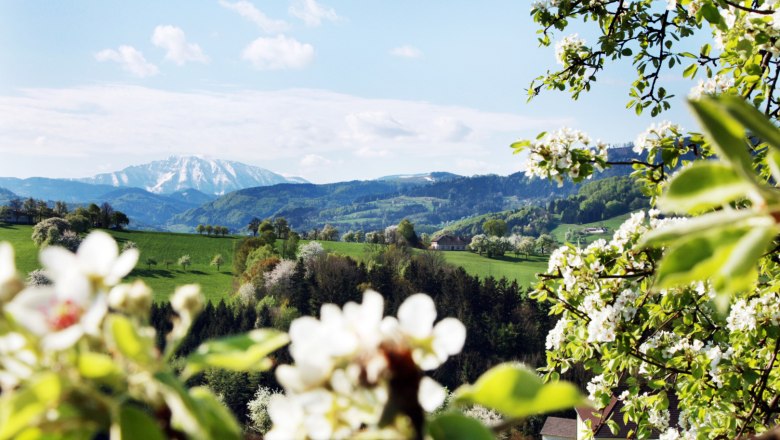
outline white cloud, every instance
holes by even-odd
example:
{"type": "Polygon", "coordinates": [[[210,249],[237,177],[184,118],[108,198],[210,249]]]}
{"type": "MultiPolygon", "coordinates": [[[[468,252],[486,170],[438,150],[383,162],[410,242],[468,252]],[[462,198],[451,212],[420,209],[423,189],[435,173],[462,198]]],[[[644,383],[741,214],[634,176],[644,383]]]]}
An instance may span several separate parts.
{"type": "Polygon", "coordinates": [[[391,49],[390,53],[395,56],[404,58],[417,59],[422,58],[423,54],[421,50],[413,46],[409,45],[404,45],[391,49]]]}
{"type": "Polygon", "coordinates": [[[334,9],[320,4],[315,0],[296,0],[289,8],[290,14],[304,21],[307,26],[315,27],[321,25],[323,20],[335,22],[343,19],[336,13],[334,9]]]}
{"type": "Polygon", "coordinates": [[[346,116],[345,120],[350,130],[348,136],[361,140],[388,139],[396,139],[404,137],[413,136],[415,133],[388,113],[380,111],[365,112],[353,113],[346,116]]]}
{"type": "Polygon", "coordinates": [[[359,157],[368,158],[375,158],[388,157],[392,154],[388,150],[382,149],[375,149],[367,146],[359,149],[355,151],[355,155],[359,157]]]}
{"type": "Polygon", "coordinates": [[[151,41],[156,46],[166,50],[165,58],[170,60],[181,66],[189,61],[205,63],[209,61],[208,57],[203,53],[199,45],[187,42],[185,34],[181,28],[169,25],[161,25],[156,27],[153,33],[151,41]]]}
{"type": "Polygon", "coordinates": [[[467,175],[496,173],[495,166],[483,160],[471,159],[456,159],[455,165],[461,174],[467,175]]]}
{"type": "Polygon", "coordinates": [[[274,70],[301,69],[307,67],[312,61],[314,57],[314,47],[309,44],[299,42],[293,38],[289,38],[283,35],[279,35],[272,38],[259,38],[255,40],[246,47],[242,54],[243,59],[251,62],[256,69],[261,70],[274,70]]]}
{"type": "Polygon", "coordinates": [[[236,12],[243,17],[254,23],[265,32],[271,34],[283,32],[288,30],[290,26],[286,21],[270,18],[254,6],[251,2],[244,0],[240,0],[235,2],[231,2],[224,0],[219,0],[219,5],[236,12]]]}
{"type": "Polygon", "coordinates": [[[307,168],[312,168],[325,166],[330,165],[334,162],[322,156],[314,154],[308,154],[302,158],[299,163],[302,167],[307,168]]]}
{"type": "Polygon", "coordinates": [[[156,75],[159,71],[155,65],[147,61],[141,52],[131,46],[125,45],[121,45],[117,50],[107,49],[101,51],[95,54],[95,59],[102,62],[107,61],[113,61],[119,63],[123,69],[138,77],[143,78],[156,75]]]}
{"type": "Polygon", "coordinates": [[[444,117],[438,117],[434,122],[434,139],[443,141],[454,142],[458,142],[464,140],[473,130],[461,121],[460,121],[451,117],[442,116],[444,117]]]}
{"type": "Polygon", "coordinates": [[[0,175],[35,175],[46,169],[53,176],[79,177],[93,174],[101,163],[121,164],[140,163],[174,154],[202,154],[259,165],[276,171],[297,174],[304,170],[303,177],[316,182],[372,178],[384,175],[440,170],[466,174],[473,171],[505,174],[519,169],[523,160],[511,155],[508,145],[520,138],[527,138],[573,122],[562,118],[549,119],[422,102],[392,99],[372,99],[328,91],[301,89],[268,91],[232,90],[225,92],[175,92],[130,85],[95,85],[56,89],[23,89],[0,98],[0,175]],[[470,128],[467,135],[455,135],[467,131],[461,125],[470,128]]]}

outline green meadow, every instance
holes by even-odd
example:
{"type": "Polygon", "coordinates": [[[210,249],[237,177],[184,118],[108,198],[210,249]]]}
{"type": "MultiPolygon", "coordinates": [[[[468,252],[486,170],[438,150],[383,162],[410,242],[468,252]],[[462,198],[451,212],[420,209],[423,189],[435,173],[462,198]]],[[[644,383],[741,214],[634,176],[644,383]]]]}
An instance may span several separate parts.
{"type": "Polygon", "coordinates": [[[630,217],[631,214],[625,214],[601,221],[582,224],[559,224],[556,228],[551,231],[551,235],[560,243],[564,243],[567,230],[579,231],[589,227],[601,227],[603,226],[608,228],[608,232],[604,234],[590,234],[583,237],[580,244],[584,245],[592,242],[598,239],[602,238],[609,241],[618,227],[630,217]]]}
{"type": "MultiPolygon", "coordinates": [[[[120,247],[127,241],[134,241],[141,253],[138,267],[129,275],[128,280],[142,279],[155,291],[155,300],[163,300],[171,295],[176,286],[191,283],[200,284],[206,298],[217,301],[228,296],[233,289],[232,266],[233,248],[241,237],[209,237],[204,235],[140,231],[108,231],[117,241],[120,247]],[[220,269],[210,266],[210,262],[215,254],[221,254],[226,262],[220,269]],[[192,265],[184,269],[176,264],[179,258],[185,254],[190,256],[192,265]],[[157,261],[156,265],[150,266],[145,263],[148,257],[157,261]]],[[[546,270],[547,256],[532,256],[528,259],[515,257],[510,254],[502,258],[492,259],[468,252],[442,252],[447,262],[464,268],[468,273],[482,277],[507,278],[528,286],[535,282],[535,274],[546,270]]],[[[16,262],[19,272],[26,274],[40,267],[37,258],[38,250],[31,241],[32,226],[4,225],[0,227],[0,241],[8,241],[14,246],[16,253],[16,262]]],[[[326,250],[362,261],[366,259],[366,249],[363,243],[321,242],[326,250]]]]}
{"type": "MultiPolygon", "coordinates": [[[[139,263],[128,279],[143,279],[154,291],[155,299],[160,300],[169,297],[177,285],[196,283],[200,285],[205,296],[211,300],[218,300],[229,295],[232,289],[232,260],[234,243],[239,239],[235,237],[209,237],[204,235],[135,231],[107,231],[116,239],[120,247],[127,241],[134,241],[141,253],[139,263]],[[215,254],[221,254],[226,263],[218,270],[209,264],[215,254]],[[179,258],[184,255],[189,255],[193,264],[185,269],[176,264],[179,258]],[[158,261],[156,266],[148,266],[145,262],[148,257],[158,261]],[[171,262],[166,266],[165,261],[171,262]]],[[[31,241],[32,226],[0,226],[0,241],[9,241],[15,247],[17,268],[24,275],[40,267],[37,258],[38,250],[31,241]]]]}
{"type": "MultiPolygon", "coordinates": [[[[484,278],[490,276],[498,279],[504,277],[511,280],[515,280],[522,285],[532,285],[536,280],[535,274],[546,271],[548,256],[531,256],[527,259],[523,257],[518,258],[512,254],[508,254],[501,258],[490,258],[466,251],[443,251],[444,259],[451,264],[463,267],[467,273],[484,278]]],[[[330,242],[322,242],[324,248],[329,251],[349,256],[359,261],[366,258],[365,244],[359,243],[330,242]]]]}

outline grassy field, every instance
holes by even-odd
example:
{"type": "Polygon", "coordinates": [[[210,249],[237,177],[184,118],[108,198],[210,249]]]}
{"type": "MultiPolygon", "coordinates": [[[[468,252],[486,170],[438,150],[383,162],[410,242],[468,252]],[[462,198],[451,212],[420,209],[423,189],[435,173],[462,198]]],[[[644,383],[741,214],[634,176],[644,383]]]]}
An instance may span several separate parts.
{"type": "MultiPolygon", "coordinates": [[[[157,300],[165,299],[172,294],[175,286],[192,283],[200,284],[204,295],[211,300],[218,300],[226,296],[231,292],[232,282],[232,267],[233,245],[239,239],[234,237],[211,237],[187,234],[129,231],[109,231],[116,239],[120,246],[128,240],[136,243],[141,253],[141,257],[138,265],[127,279],[141,278],[153,289],[157,300]],[[226,264],[218,270],[208,264],[215,254],[222,254],[226,264]],[[176,265],[177,260],[184,254],[190,255],[193,264],[185,270],[176,265]],[[143,262],[149,257],[157,260],[158,264],[150,268],[143,262]],[[173,262],[167,269],[164,263],[167,260],[173,262]]],[[[17,266],[20,272],[27,273],[40,267],[37,260],[38,251],[31,240],[32,226],[0,226],[0,241],[8,241],[15,247],[17,266]]]]}
{"type": "MultiPolygon", "coordinates": [[[[492,259],[469,252],[459,251],[444,251],[443,254],[447,262],[454,265],[463,267],[469,274],[476,275],[483,278],[489,276],[496,278],[506,277],[511,280],[515,280],[522,285],[531,285],[536,281],[535,274],[546,270],[548,256],[532,256],[528,259],[515,257],[508,254],[502,258],[492,259]]],[[[365,245],[361,243],[329,242],[322,242],[324,248],[329,251],[348,256],[360,261],[366,258],[365,245]]]]}
{"type": "MultiPolygon", "coordinates": [[[[189,234],[136,231],[109,231],[121,246],[127,241],[134,241],[141,252],[141,257],[138,265],[128,278],[132,280],[138,278],[142,279],[154,290],[156,301],[168,298],[176,286],[191,283],[200,284],[205,295],[211,300],[218,300],[227,296],[232,290],[232,264],[233,248],[239,237],[211,237],[189,234]],[[177,260],[184,254],[190,255],[193,264],[185,270],[176,264],[177,260]],[[226,263],[218,270],[208,264],[215,254],[221,254],[226,263]],[[150,257],[159,263],[149,268],[144,261],[150,257]],[[172,263],[166,268],[165,260],[172,263]]],[[[506,278],[516,280],[523,285],[531,285],[535,280],[534,274],[545,270],[547,257],[532,256],[529,260],[513,257],[508,255],[500,259],[491,259],[468,252],[443,252],[446,262],[463,267],[468,273],[482,277],[506,278]]],[[[0,226],[0,241],[8,241],[15,247],[17,267],[21,273],[28,273],[40,267],[37,258],[38,250],[31,241],[32,226],[0,226]]],[[[351,257],[363,262],[367,256],[364,243],[322,242],[324,248],[328,251],[351,257]]]]}
{"type": "Polygon", "coordinates": [[[597,222],[582,224],[561,224],[551,231],[551,235],[560,243],[565,242],[565,236],[567,231],[571,229],[576,231],[591,227],[599,227],[604,226],[608,228],[608,232],[605,234],[590,234],[585,236],[581,242],[581,244],[588,244],[600,238],[608,240],[613,236],[614,232],[623,222],[630,217],[630,214],[625,214],[597,222]]]}

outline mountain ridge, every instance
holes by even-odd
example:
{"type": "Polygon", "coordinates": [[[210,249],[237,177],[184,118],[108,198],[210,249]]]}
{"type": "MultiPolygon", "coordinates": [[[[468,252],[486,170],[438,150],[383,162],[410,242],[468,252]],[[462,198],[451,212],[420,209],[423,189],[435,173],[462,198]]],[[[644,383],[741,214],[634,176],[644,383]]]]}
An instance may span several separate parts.
{"type": "Polygon", "coordinates": [[[234,161],[209,158],[202,156],[171,156],[166,159],[148,162],[143,164],[128,166],[121,170],[73,180],[85,183],[106,185],[118,188],[129,187],[141,188],[156,194],[169,194],[188,189],[194,189],[207,194],[223,195],[230,192],[250,187],[267,186],[283,183],[309,183],[304,179],[297,177],[287,177],[263,168],[234,161]]]}

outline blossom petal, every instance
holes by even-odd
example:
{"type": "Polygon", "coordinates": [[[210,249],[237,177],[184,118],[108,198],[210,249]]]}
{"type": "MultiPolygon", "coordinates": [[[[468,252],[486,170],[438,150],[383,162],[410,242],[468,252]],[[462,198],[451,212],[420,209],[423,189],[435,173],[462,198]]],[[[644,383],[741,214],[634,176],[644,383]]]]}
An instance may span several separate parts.
{"type": "Polygon", "coordinates": [[[8,242],[0,242],[0,284],[8,281],[16,276],[16,272],[13,247],[8,242]]]}
{"type": "Polygon", "coordinates": [[[84,332],[90,335],[98,335],[100,332],[100,328],[104,318],[108,311],[107,299],[104,294],[100,294],[95,299],[91,306],[82,317],[81,322],[84,332]]]}
{"type": "Polygon", "coordinates": [[[55,287],[56,295],[59,301],[70,301],[85,308],[91,300],[92,286],[89,280],[81,274],[77,272],[71,272],[58,278],[55,287]]]}
{"type": "Polygon", "coordinates": [[[286,390],[295,391],[300,391],[304,389],[304,385],[301,379],[300,375],[295,367],[288,365],[280,365],[276,368],[275,375],[277,380],[286,390]]]}
{"type": "Polygon", "coordinates": [[[434,322],[436,318],[436,311],[434,301],[427,295],[419,293],[410,296],[400,306],[398,312],[398,320],[403,331],[415,338],[424,338],[429,336],[434,322]]]}
{"type": "Polygon", "coordinates": [[[119,254],[118,246],[113,238],[105,232],[101,231],[94,231],[87,236],[78,249],[77,254],[79,261],[82,265],[82,270],[90,274],[105,276],[109,275],[116,260],[119,254]]]}
{"type": "Polygon", "coordinates": [[[39,335],[46,334],[49,330],[46,315],[41,311],[48,309],[56,297],[55,291],[51,286],[45,287],[33,287],[25,289],[10,302],[6,306],[6,310],[18,323],[26,328],[34,334],[39,335]]]}
{"type": "Polygon", "coordinates": [[[418,400],[425,411],[432,412],[444,403],[447,394],[445,389],[437,382],[429,377],[425,376],[420,382],[418,392],[418,400]]]}
{"type": "Polygon", "coordinates": [[[447,355],[454,355],[460,353],[464,345],[466,336],[466,328],[458,319],[449,317],[437,323],[433,330],[434,336],[434,347],[437,352],[441,351],[447,355]]]}
{"type": "Polygon", "coordinates": [[[84,334],[84,329],[79,325],[72,325],[64,330],[46,335],[42,339],[42,348],[46,351],[57,351],[64,350],[73,346],[84,334]]]}
{"type": "Polygon", "coordinates": [[[381,294],[373,290],[366,290],[364,293],[361,309],[364,319],[369,322],[380,322],[382,319],[384,311],[384,299],[381,294]]]}
{"type": "Polygon", "coordinates": [[[292,343],[296,343],[298,341],[305,341],[313,335],[319,334],[320,324],[318,320],[309,316],[303,316],[305,317],[298,318],[292,321],[288,332],[292,343]]]}
{"type": "Polygon", "coordinates": [[[306,438],[305,431],[303,431],[302,426],[304,415],[302,407],[291,397],[279,394],[275,394],[269,400],[267,412],[273,423],[273,428],[263,437],[268,440],[302,440],[306,438]]]}
{"type": "Polygon", "coordinates": [[[113,285],[118,283],[136,267],[140,254],[137,249],[128,249],[120,255],[114,264],[106,278],[106,284],[113,285]]]}
{"type": "Polygon", "coordinates": [[[78,270],[79,264],[76,255],[61,247],[55,246],[51,246],[44,249],[40,252],[39,259],[41,263],[54,281],[73,272],[78,270]]]}

